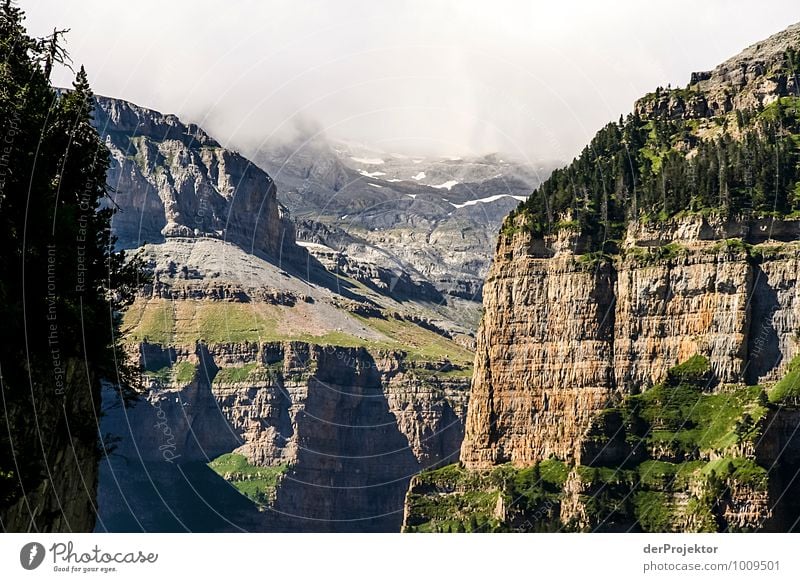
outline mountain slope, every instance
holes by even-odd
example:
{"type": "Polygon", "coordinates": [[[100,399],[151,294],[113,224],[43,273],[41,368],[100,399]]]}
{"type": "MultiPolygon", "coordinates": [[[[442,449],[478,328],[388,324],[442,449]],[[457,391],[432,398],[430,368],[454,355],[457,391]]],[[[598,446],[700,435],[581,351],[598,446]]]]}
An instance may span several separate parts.
{"type": "Polygon", "coordinates": [[[107,179],[115,192],[114,201],[121,209],[114,218],[114,230],[121,246],[136,247],[146,242],[159,243],[170,237],[210,237],[230,241],[249,251],[280,257],[282,253],[297,254],[292,226],[278,202],[274,183],[268,175],[237,153],[224,148],[194,124],[184,125],[173,115],[162,115],[121,100],[98,97],[94,123],[104,136],[114,159],[107,179]]]}
{"type": "MultiPolygon", "coordinates": [[[[482,282],[491,259],[492,240],[503,217],[538,184],[547,167],[535,169],[491,155],[473,159],[412,157],[380,151],[360,145],[328,140],[323,135],[301,136],[292,141],[275,147],[262,147],[253,158],[274,176],[284,201],[295,216],[321,222],[334,229],[346,231],[356,242],[336,241],[345,245],[336,248],[359,260],[367,259],[377,249],[384,257],[380,262],[381,266],[404,270],[422,277],[444,294],[473,302],[480,302],[482,282]]],[[[478,306],[464,303],[461,307],[477,314],[478,306]]]]}
{"type": "MultiPolygon", "coordinates": [[[[356,260],[327,247],[295,244],[294,225],[279,202],[273,179],[237,153],[227,150],[196,126],[120,100],[99,97],[94,122],[113,154],[108,176],[119,211],[112,225],[121,245],[138,251],[154,277],[123,315],[124,342],[141,369],[146,389],[134,407],[124,407],[114,389],[104,391],[102,433],[108,455],[100,467],[98,531],[399,531],[403,496],[413,473],[458,458],[472,358],[470,330],[449,320],[439,292],[421,277],[356,260]]],[[[328,234],[321,224],[305,221],[305,228],[328,234]]]]}

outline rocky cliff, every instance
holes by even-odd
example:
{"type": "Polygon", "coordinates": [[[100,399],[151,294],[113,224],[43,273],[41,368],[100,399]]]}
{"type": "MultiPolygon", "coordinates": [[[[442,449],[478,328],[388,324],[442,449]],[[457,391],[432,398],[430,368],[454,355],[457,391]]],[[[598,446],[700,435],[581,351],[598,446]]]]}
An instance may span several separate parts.
{"type": "MultiPolygon", "coordinates": [[[[295,342],[249,343],[168,347],[145,343],[136,347],[143,368],[152,371],[148,395],[131,409],[121,407],[109,391],[104,402],[117,436],[122,438],[102,471],[118,485],[101,488],[99,511],[106,529],[178,530],[177,523],[191,523],[190,529],[241,529],[251,531],[396,531],[400,528],[403,497],[410,478],[421,469],[449,463],[457,457],[462,436],[468,377],[457,370],[448,371],[440,365],[410,361],[404,352],[387,352],[295,342]],[[243,508],[231,504],[215,507],[228,523],[219,526],[198,521],[208,505],[220,503],[214,491],[226,488],[221,484],[191,502],[171,497],[172,480],[190,483],[201,490],[216,478],[204,465],[221,456],[244,455],[247,467],[275,470],[276,480],[268,489],[242,490],[255,502],[243,508]],[[153,506],[165,506],[176,517],[168,522],[153,506]]],[[[236,485],[230,471],[219,473],[236,485]]]]}
{"type": "Polygon", "coordinates": [[[795,66],[800,45],[800,28],[797,24],[736,56],[710,73],[694,74],[687,89],[660,89],[636,102],[634,113],[603,128],[570,166],[556,172],[508,217],[500,233],[495,257],[484,287],[484,313],[479,331],[461,464],[422,474],[413,481],[406,501],[405,531],[785,531],[797,528],[799,511],[793,476],[797,471],[798,326],[800,319],[796,282],[800,257],[798,107],[795,66]]]}
{"type": "Polygon", "coordinates": [[[199,127],[123,101],[100,97],[94,119],[113,155],[109,179],[119,211],[112,224],[121,246],[138,248],[153,278],[123,315],[124,341],[143,369],[146,388],[134,407],[123,407],[111,387],[105,392],[102,430],[107,458],[100,466],[98,531],[399,531],[403,499],[410,477],[421,469],[457,460],[462,438],[472,355],[470,329],[448,318],[450,307],[438,290],[418,273],[383,265],[381,250],[372,247],[359,261],[322,243],[342,234],[308,219],[301,223],[319,242],[295,245],[295,229],[277,199],[273,179],[235,152],[222,147],[199,127]]]}
{"type": "Polygon", "coordinates": [[[111,152],[108,182],[113,190],[112,197],[119,210],[113,221],[113,228],[121,246],[134,248],[146,243],[157,243],[171,237],[213,237],[235,243],[247,251],[280,257],[285,253],[293,257],[300,253],[294,242],[294,230],[286,212],[277,201],[275,183],[266,173],[236,152],[223,147],[195,124],[184,125],[175,115],[166,115],[117,99],[98,97],[94,123],[111,152]]]}
{"type": "Polygon", "coordinates": [[[797,95],[799,88],[796,70],[796,52],[800,35],[800,24],[796,24],[750,47],[710,71],[693,72],[687,90],[669,91],[660,90],[645,97],[637,103],[636,110],[643,115],[657,114],[675,118],[690,118],[697,119],[718,116],[736,110],[742,111],[766,106],[775,102],[779,97],[797,95]]]}
{"type": "Polygon", "coordinates": [[[410,477],[421,469],[457,460],[462,439],[472,355],[444,330],[350,279],[337,278],[323,269],[306,272],[314,283],[220,239],[171,238],[164,243],[142,246],[143,256],[157,283],[145,288],[123,316],[123,331],[130,350],[143,371],[147,388],[133,408],[123,408],[112,390],[105,392],[102,430],[109,458],[101,465],[98,531],[396,531],[400,528],[403,497],[410,477]]]}
{"type": "Polygon", "coordinates": [[[800,221],[721,222],[694,216],[651,228],[632,222],[621,254],[612,260],[574,252],[581,247],[578,238],[562,232],[552,243],[518,234],[500,239],[497,259],[487,279],[484,318],[478,335],[476,363],[462,460],[468,467],[479,468],[509,461],[525,465],[551,456],[574,460],[593,415],[616,394],[644,390],[665,377],[667,369],[698,353],[708,356],[718,382],[755,384],[778,379],[797,352],[798,308],[793,280],[798,268],[800,221]],[[553,256],[541,257],[546,244],[553,256]],[[764,227],[773,229],[771,240],[764,227]]]}

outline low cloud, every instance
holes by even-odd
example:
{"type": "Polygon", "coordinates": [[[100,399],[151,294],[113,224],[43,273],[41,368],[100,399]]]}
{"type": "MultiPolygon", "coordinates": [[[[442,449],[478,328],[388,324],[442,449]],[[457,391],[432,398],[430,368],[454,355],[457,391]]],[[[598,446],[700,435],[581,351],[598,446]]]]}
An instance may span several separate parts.
{"type": "MultiPolygon", "coordinates": [[[[135,2],[39,0],[24,4],[31,33],[44,34],[55,26],[71,28],[68,47],[75,62],[85,64],[96,92],[125,99],[199,123],[224,144],[249,152],[304,128],[362,142],[390,151],[447,155],[483,154],[497,150],[531,160],[572,158],[602,124],[630,110],[634,99],[658,85],[684,85],[691,71],[709,68],[747,46],[800,20],[800,6],[794,1],[775,0],[767,10],[750,1],[675,2],[649,5],[639,1],[546,3],[413,0],[396,2],[312,1],[169,2],[149,0],[135,2]]],[[[54,82],[69,84],[69,74],[58,70],[54,82]]]]}

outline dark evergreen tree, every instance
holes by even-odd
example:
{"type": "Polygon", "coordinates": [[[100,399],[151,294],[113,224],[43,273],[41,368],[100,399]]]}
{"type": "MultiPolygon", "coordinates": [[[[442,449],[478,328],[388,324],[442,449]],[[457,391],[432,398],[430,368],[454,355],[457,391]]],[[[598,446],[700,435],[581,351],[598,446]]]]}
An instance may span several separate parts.
{"type": "Polygon", "coordinates": [[[65,54],[58,44],[59,30],[48,40],[30,38],[23,27],[23,12],[9,0],[0,5],[0,135],[2,154],[0,165],[0,313],[0,369],[3,397],[0,418],[0,518],[3,529],[23,527],[38,530],[91,528],[98,446],[100,380],[115,382],[129,398],[135,388],[136,374],[118,347],[119,310],[131,300],[142,270],[140,260],[126,261],[123,254],[114,252],[110,226],[113,205],[105,194],[108,152],[91,123],[94,101],[84,69],[79,70],[72,91],[59,92],[50,85],[49,74],[54,61],[63,61],[65,54]]]}

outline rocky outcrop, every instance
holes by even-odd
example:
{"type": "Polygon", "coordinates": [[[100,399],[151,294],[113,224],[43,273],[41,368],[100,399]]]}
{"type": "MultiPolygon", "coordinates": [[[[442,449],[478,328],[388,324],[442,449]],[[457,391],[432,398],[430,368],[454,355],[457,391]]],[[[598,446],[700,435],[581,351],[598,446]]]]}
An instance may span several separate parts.
{"type": "Polygon", "coordinates": [[[386,262],[384,257],[380,257],[379,252],[370,260],[363,256],[361,260],[354,258],[343,251],[334,249],[324,244],[312,242],[300,242],[302,246],[330,272],[348,277],[365,284],[375,290],[401,300],[410,298],[418,301],[443,302],[445,298],[433,285],[418,274],[412,277],[407,270],[395,264],[394,269],[381,266],[378,262],[386,262]]]}
{"type": "Polygon", "coordinates": [[[714,70],[692,73],[689,85],[686,89],[660,89],[637,102],[635,110],[642,117],[664,117],[672,119],[697,119],[723,115],[734,110],[756,109],[769,105],[782,96],[796,96],[800,90],[796,71],[797,61],[791,62],[789,51],[800,44],[800,24],[795,24],[785,30],[749,47],[734,57],[717,66],[714,70]]]}
{"type": "Polygon", "coordinates": [[[477,341],[477,354],[462,459],[468,467],[481,468],[508,461],[523,465],[550,457],[574,459],[592,416],[616,395],[644,389],[663,379],[669,368],[697,353],[708,356],[718,382],[754,384],[779,378],[798,350],[795,332],[800,321],[794,283],[800,258],[800,244],[785,241],[798,232],[798,221],[774,221],[770,228],[778,240],[769,238],[761,221],[721,221],[697,217],[672,221],[654,233],[641,224],[632,223],[620,255],[614,259],[580,253],[580,240],[565,233],[553,240],[534,240],[520,232],[499,239],[497,258],[486,282],[485,313],[477,341]],[[732,232],[743,238],[729,239],[732,232]]]}
{"type": "Polygon", "coordinates": [[[286,211],[277,201],[275,184],[267,174],[236,152],[224,148],[195,124],[184,125],[175,115],[166,115],[120,100],[98,96],[94,123],[111,152],[111,164],[108,174],[108,183],[113,188],[112,197],[119,211],[113,218],[113,230],[122,247],[137,247],[147,242],[156,243],[171,237],[210,237],[223,239],[236,244],[249,252],[266,254],[274,258],[295,257],[302,253],[294,244],[294,229],[286,211]]]}
{"type": "Polygon", "coordinates": [[[5,532],[80,532],[91,531],[95,524],[99,453],[96,444],[97,418],[90,412],[99,410],[98,391],[93,381],[87,380],[85,364],[82,360],[71,359],[64,362],[63,392],[55,392],[52,377],[40,378],[37,370],[32,373],[30,392],[38,391],[38,397],[20,406],[6,407],[4,413],[18,429],[18,439],[11,443],[18,456],[15,460],[17,467],[31,465],[39,468],[39,476],[28,489],[21,485],[22,497],[4,511],[0,523],[0,529],[5,532]],[[27,446],[29,454],[22,456],[23,446],[27,446]],[[70,435],[69,439],[62,437],[65,433],[70,435]]]}
{"type": "MultiPolygon", "coordinates": [[[[255,466],[289,467],[279,483],[273,504],[262,511],[225,515],[237,527],[252,531],[399,531],[403,501],[409,479],[421,469],[456,461],[463,433],[468,377],[447,367],[409,361],[403,352],[371,352],[365,349],[314,345],[301,342],[276,342],[165,347],[143,343],[136,349],[143,368],[153,370],[173,369],[169,377],[154,375],[147,395],[130,410],[112,406],[113,397],[105,402],[110,411],[106,429],[122,438],[115,451],[112,468],[118,474],[143,466],[156,475],[172,466],[190,467],[229,452],[242,453],[255,466]]],[[[129,519],[131,513],[158,530],[150,510],[133,499],[126,508],[109,477],[101,489],[100,512],[111,529],[129,519]]],[[[197,504],[185,511],[197,511],[197,504]]],[[[156,483],[155,490],[167,485],[156,483]]]]}

